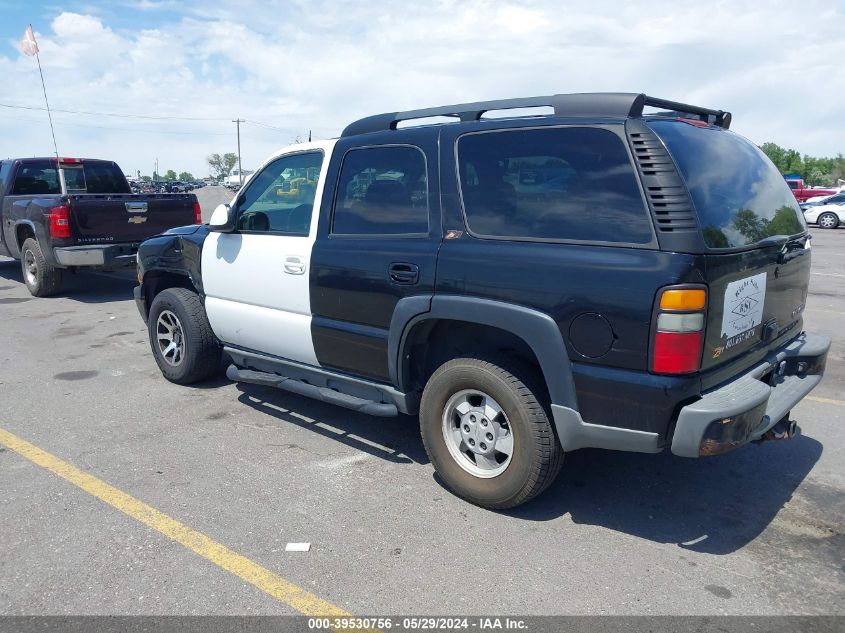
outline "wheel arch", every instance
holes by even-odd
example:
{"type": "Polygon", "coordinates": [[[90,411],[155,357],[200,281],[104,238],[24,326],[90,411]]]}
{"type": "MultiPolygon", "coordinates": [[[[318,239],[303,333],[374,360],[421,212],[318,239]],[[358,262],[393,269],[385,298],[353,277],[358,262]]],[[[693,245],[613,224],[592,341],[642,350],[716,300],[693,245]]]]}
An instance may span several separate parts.
{"type": "MultiPolygon", "coordinates": [[[[414,384],[428,370],[431,363],[448,360],[448,353],[437,356],[449,347],[443,343],[445,331],[450,328],[457,329],[459,335],[470,335],[482,343],[481,350],[488,342],[515,352],[525,360],[537,366],[552,402],[577,410],[577,400],[571,366],[562,335],[556,323],[549,315],[527,307],[486,299],[444,295],[404,298],[397,305],[391,325],[388,345],[390,378],[401,390],[409,391],[420,387],[414,384]]],[[[471,348],[478,347],[470,343],[471,348]]]]}
{"type": "Polygon", "coordinates": [[[148,316],[153,302],[158,295],[163,291],[170,288],[183,288],[194,292],[202,296],[190,275],[187,271],[155,270],[145,272],[142,283],[142,287],[144,296],[144,305],[148,316]]]}

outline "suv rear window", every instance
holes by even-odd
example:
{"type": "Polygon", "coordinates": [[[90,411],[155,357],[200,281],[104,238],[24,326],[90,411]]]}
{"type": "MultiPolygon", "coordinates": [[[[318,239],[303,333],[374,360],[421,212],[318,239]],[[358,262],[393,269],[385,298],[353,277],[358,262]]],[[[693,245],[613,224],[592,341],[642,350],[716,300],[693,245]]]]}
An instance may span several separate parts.
{"type": "Polygon", "coordinates": [[[780,235],[791,236],[802,233],[806,228],[802,213],[792,192],[781,174],[761,150],[748,140],[736,134],[719,128],[694,126],[678,120],[651,120],[648,124],[664,142],[675,161],[688,187],[699,221],[705,243],[709,248],[733,248],[753,245],[769,237],[780,235]]]}
{"type": "Polygon", "coordinates": [[[607,129],[580,127],[545,127],[537,129],[509,130],[466,134],[458,140],[458,157],[462,198],[469,230],[478,236],[530,240],[567,240],[645,244],[653,240],[653,230],[626,147],[617,135],[607,129]]]}

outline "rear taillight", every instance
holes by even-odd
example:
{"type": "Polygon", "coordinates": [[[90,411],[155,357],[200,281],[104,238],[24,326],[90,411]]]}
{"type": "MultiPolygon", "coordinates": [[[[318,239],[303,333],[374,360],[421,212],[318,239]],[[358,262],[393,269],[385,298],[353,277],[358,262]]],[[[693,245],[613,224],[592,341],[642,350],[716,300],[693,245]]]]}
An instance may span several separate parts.
{"type": "Polygon", "coordinates": [[[202,224],[202,213],[201,208],[199,203],[195,201],[194,204],[194,224],[202,224]]]}
{"type": "Polygon", "coordinates": [[[668,374],[687,374],[700,370],[707,303],[707,294],[706,289],[699,287],[664,288],[659,295],[653,324],[654,330],[652,338],[651,371],[655,373],[668,374]]]}
{"type": "Polygon", "coordinates": [[[50,208],[48,217],[49,219],[49,233],[52,238],[71,238],[70,218],[69,207],[65,205],[50,208]]]}

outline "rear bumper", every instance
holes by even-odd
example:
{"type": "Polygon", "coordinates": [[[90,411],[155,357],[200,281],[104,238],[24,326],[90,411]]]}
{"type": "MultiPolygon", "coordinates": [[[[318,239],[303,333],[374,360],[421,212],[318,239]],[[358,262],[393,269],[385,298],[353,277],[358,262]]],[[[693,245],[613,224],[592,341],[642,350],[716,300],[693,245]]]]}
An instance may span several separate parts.
{"type": "Polygon", "coordinates": [[[109,269],[115,269],[135,265],[138,244],[110,244],[106,245],[59,247],[54,248],[54,255],[58,265],[66,267],[95,267],[109,269]]]}
{"type": "Polygon", "coordinates": [[[672,452],[678,456],[695,457],[726,452],[751,441],[759,440],[820,382],[823,374],[830,341],[827,337],[804,332],[790,342],[768,354],[763,361],[742,375],[702,395],[701,399],[682,408],[678,417],[671,445],[672,452]]]}

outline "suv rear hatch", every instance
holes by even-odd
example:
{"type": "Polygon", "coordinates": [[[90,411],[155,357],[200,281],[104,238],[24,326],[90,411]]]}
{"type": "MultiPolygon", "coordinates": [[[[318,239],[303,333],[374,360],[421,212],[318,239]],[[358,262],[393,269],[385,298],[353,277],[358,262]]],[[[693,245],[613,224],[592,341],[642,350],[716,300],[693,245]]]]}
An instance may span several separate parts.
{"type": "Polygon", "coordinates": [[[110,161],[92,160],[76,160],[70,163],[63,159],[62,168],[73,220],[74,234],[82,244],[132,243],[141,241],[176,226],[190,224],[195,221],[195,197],[191,194],[132,194],[127,182],[116,163],[110,161]]]}
{"type": "Polygon", "coordinates": [[[721,128],[683,119],[650,119],[647,124],[662,140],[674,160],[690,194],[706,250],[702,256],[709,297],[701,368],[705,373],[705,389],[761,359],[767,352],[800,333],[810,274],[810,239],[802,213],[791,191],[779,172],[760,149],[743,137],[721,128]]]}

